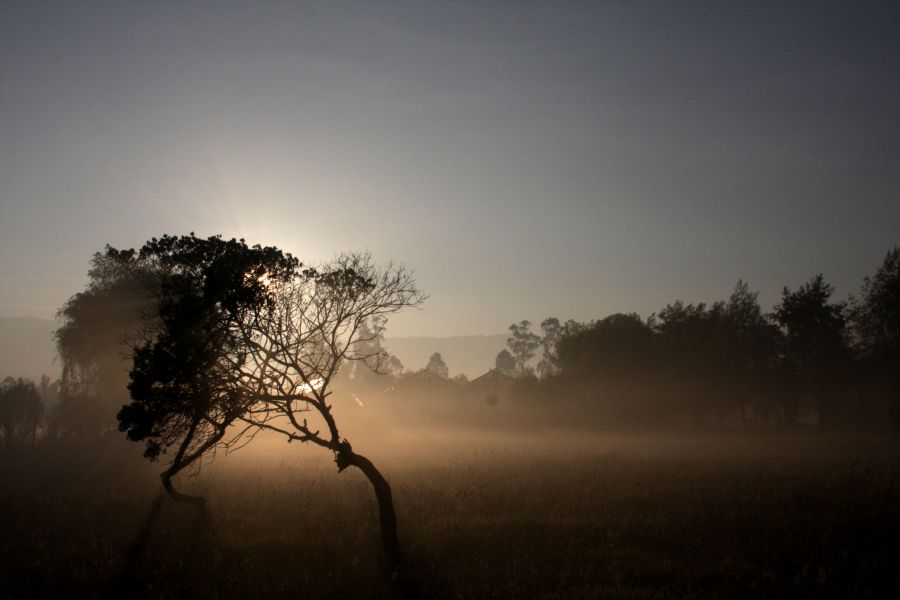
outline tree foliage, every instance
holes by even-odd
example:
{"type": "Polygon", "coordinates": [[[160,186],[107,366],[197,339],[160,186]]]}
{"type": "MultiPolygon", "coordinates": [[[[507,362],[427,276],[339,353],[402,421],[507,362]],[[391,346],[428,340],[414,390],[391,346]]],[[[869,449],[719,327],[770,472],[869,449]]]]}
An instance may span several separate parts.
{"type": "Polygon", "coordinates": [[[449,378],[449,370],[440,353],[435,352],[430,358],[424,370],[444,378],[449,378]]]}
{"type": "Polygon", "coordinates": [[[519,323],[510,325],[509,330],[512,336],[507,339],[507,345],[516,363],[516,374],[520,376],[528,374],[530,371],[527,364],[533,357],[537,348],[540,346],[541,338],[531,331],[531,322],[524,320],[519,323]]]}
{"type": "Polygon", "coordinates": [[[830,303],[834,288],[819,274],[793,292],[784,287],[781,299],[773,311],[773,318],[783,332],[783,356],[790,373],[795,378],[801,394],[812,399],[818,406],[821,420],[826,420],[831,417],[834,388],[846,374],[850,358],[847,330],[846,303],[830,303]]]}
{"type": "Polygon", "coordinates": [[[853,321],[859,341],[863,348],[874,352],[896,354],[900,348],[900,245],[889,251],[880,267],[873,276],[864,279],[860,297],[854,304],[852,312],[853,321]]]}
{"type": "Polygon", "coordinates": [[[514,376],[516,373],[516,361],[512,354],[508,350],[504,349],[499,352],[495,358],[495,369],[504,374],[510,376],[514,376]]]}
{"type": "Polygon", "coordinates": [[[118,412],[120,428],[132,440],[145,443],[145,457],[156,461],[166,455],[167,469],[160,475],[171,497],[203,506],[203,500],[176,492],[171,477],[217,448],[235,448],[251,441],[260,429],[281,433],[290,441],[308,442],[333,452],[339,471],[351,466],[359,468],[372,483],[378,501],[385,555],[392,569],[399,565],[400,555],[390,486],[369,459],[355,452],[340,432],[328,397],[342,367],[355,362],[379,371],[389,357],[380,344],[387,316],[425,301],[409,270],[402,266],[376,267],[368,254],[347,254],[320,266],[303,268],[294,257],[273,247],[249,246],[242,240],[167,236],[147,242],[139,251],[108,248],[105,255],[127,273],[153,273],[155,311],[148,320],[149,337],[134,347],[130,389],[131,401],[118,412]]]}
{"type": "Polygon", "coordinates": [[[131,261],[127,269],[113,256],[107,253],[97,253],[92,257],[87,288],[71,297],[56,314],[63,324],[55,333],[57,350],[62,366],[58,404],[51,415],[52,429],[59,435],[85,437],[95,437],[115,428],[115,416],[119,407],[128,400],[127,387],[129,380],[131,346],[145,337],[150,315],[155,313],[155,298],[158,281],[155,269],[148,265],[131,261]]]}
{"type": "Polygon", "coordinates": [[[44,408],[37,388],[32,381],[21,378],[6,377],[0,386],[0,432],[5,447],[10,448],[22,445],[28,442],[34,444],[36,440],[37,430],[44,412],[44,408]]]}
{"type": "Polygon", "coordinates": [[[891,416],[895,427],[900,428],[900,246],[896,246],[888,252],[882,264],[873,276],[865,278],[859,299],[855,300],[850,309],[850,315],[865,371],[889,383],[892,400],[891,416]]]}
{"type": "Polygon", "coordinates": [[[107,248],[106,255],[128,273],[153,273],[156,312],[146,322],[151,335],[133,349],[133,361],[128,388],[132,400],[118,412],[119,427],[130,440],[144,442],[146,458],[155,460],[174,446],[176,450],[162,476],[167,489],[175,498],[184,499],[171,487],[171,476],[193,463],[222,440],[228,428],[256,398],[240,376],[240,370],[247,360],[246,342],[241,336],[242,326],[275,302],[270,290],[274,282],[288,280],[300,265],[296,259],[274,248],[248,245],[242,240],[225,240],[218,236],[203,239],[192,235],[179,237],[167,236],[150,240],[138,251],[107,248]]]}
{"type": "Polygon", "coordinates": [[[552,317],[547,317],[540,325],[543,335],[541,339],[542,357],[537,366],[538,375],[541,377],[548,377],[556,372],[556,365],[558,360],[556,354],[556,348],[563,331],[563,327],[558,318],[552,317]]]}
{"type": "Polygon", "coordinates": [[[417,287],[411,272],[403,266],[376,267],[369,254],[348,254],[324,265],[306,270],[277,288],[276,303],[258,319],[246,322],[242,334],[248,345],[248,363],[241,376],[258,391],[258,399],[241,418],[249,430],[266,429],[282,434],[289,440],[314,444],[332,452],[339,472],[351,466],[360,469],[373,486],[378,503],[383,545],[388,566],[392,569],[399,568],[400,554],[391,490],[386,480],[370,460],[353,449],[349,441],[341,436],[329,399],[331,388],[342,366],[349,362],[363,362],[373,360],[373,348],[364,343],[381,335],[387,316],[404,308],[421,304],[426,298],[417,287]],[[376,323],[375,330],[365,327],[366,323],[376,323]]]}

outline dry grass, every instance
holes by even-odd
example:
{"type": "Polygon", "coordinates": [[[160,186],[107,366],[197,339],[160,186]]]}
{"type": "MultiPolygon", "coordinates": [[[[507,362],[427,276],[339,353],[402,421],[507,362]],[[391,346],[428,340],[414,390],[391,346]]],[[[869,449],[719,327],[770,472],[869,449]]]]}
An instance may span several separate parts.
{"type": "MultiPolygon", "coordinates": [[[[589,597],[620,598],[899,597],[900,577],[900,446],[895,440],[846,436],[622,437],[549,434],[483,436],[428,432],[368,440],[370,456],[392,480],[413,595],[433,597],[589,597]]],[[[265,444],[217,461],[182,485],[210,498],[211,519],[166,501],[150,513],[159,488],[154,469],[136,459],[132,446],[118,443],[92,448],[50,448],[2,459],[0,597],[128,595],[142,597],[381,597],[390,593],[380,576],[374,501],[366,480],[355,472],[337,475],[327,456],[313,448],[265,444]],[[150,535],[142,541],[138,533],[150,521],[150,535]]]]}

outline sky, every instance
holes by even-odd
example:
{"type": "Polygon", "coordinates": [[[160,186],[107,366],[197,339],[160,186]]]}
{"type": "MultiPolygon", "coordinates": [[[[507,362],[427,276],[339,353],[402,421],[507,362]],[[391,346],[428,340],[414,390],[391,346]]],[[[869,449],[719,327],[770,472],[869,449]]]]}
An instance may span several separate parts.
{"type": "Polygon", "coordinates": [[[726,298],[740,277],[748,281],[768,310],[785,286],[796,287],[821,271],[842,299],[854,292],[900,238],[900,4],[896,2],[314,2],[0,2],[0,316],[51,317],[66,299],[84,287],[90,256],[105,246],[134,247],[162,233],[234,236],[287,250],[311,264],[345,250],[369,250],[377,261],[406,263],[430,297],[424,307],[392,318],[389,336],[502,333],[513,322],[553,317],[587,320],[632,310],[646,316],[673,300],[710,301],[726,298]]]}

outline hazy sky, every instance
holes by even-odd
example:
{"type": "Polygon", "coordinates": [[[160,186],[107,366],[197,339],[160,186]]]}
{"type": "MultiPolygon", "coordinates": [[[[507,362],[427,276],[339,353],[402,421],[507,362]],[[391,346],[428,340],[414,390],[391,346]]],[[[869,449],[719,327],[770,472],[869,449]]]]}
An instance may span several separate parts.
{"type": "Polygon", "coordinates": [[[342,3],[33,2],[0,4],[0,316],[50,316],[66,298],[84,286],[90,255],[106,243],[129,248],[161,233],[223,234],[288,249],[307,262],[324,259],[341,250],[370,249],[377,259],[405,261],[431,297],[424,309],[392,320],[390,335],[437,335],[498,332],[522,318],[538,321],[549,315],[586,320],[622,310],[646,314],[677,298],[693,301],[725,298],[738,278],[748,279],[768,308],[784,285],[795,287],[821,270],[845,297],[900,239],[900,2],[791,3],[725,2],[414,2],[342,3]]]}

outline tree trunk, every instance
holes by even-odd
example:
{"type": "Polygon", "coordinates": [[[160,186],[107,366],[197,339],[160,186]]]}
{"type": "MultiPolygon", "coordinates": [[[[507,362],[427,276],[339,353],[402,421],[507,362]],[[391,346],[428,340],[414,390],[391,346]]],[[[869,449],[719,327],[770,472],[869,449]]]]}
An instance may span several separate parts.
{"type": "Polygon", "coordinates": [[[200,421],[200,417],[195,417],[170,467],[160,475],[161,480],[168,495],[177,502],[189,504],[197,507],[208,516],[208,509],[204,498],[180,493],[174,487],[171,480],[175,475],[203,456],[206,451],[221,440],[225,432],[225,426],[220,427],[217,432],[191,454],[186,456],[187,449],[193,440],[193,436],[200,421]]]}
{"type": "Polygon", "coordinates": [[[391,488],[387,481],[370,460],[363,456],[352,451],[350,444],[345,441],[340,444],[340,448],[336,456],[336,462],[340,472],[348,466],[354,466],[360,469],[373,486],[378,506],[381,535],[381,539],[387,567],[392,578],[399,578],[402,558],[397,531],[397,521],[392,498],[391,488]]]}
{"type": "Polygon", "coordinates": [[[173,467],[159,474],[167,494],[176,502],[189,504],[197,507],[202,510],[206,510],[206,502],[203,497],[190,495],[181,493],[176,490],[173,485],[171,479],[177,472],[181,470],[181,465],[177,469],[173,467]]]}

